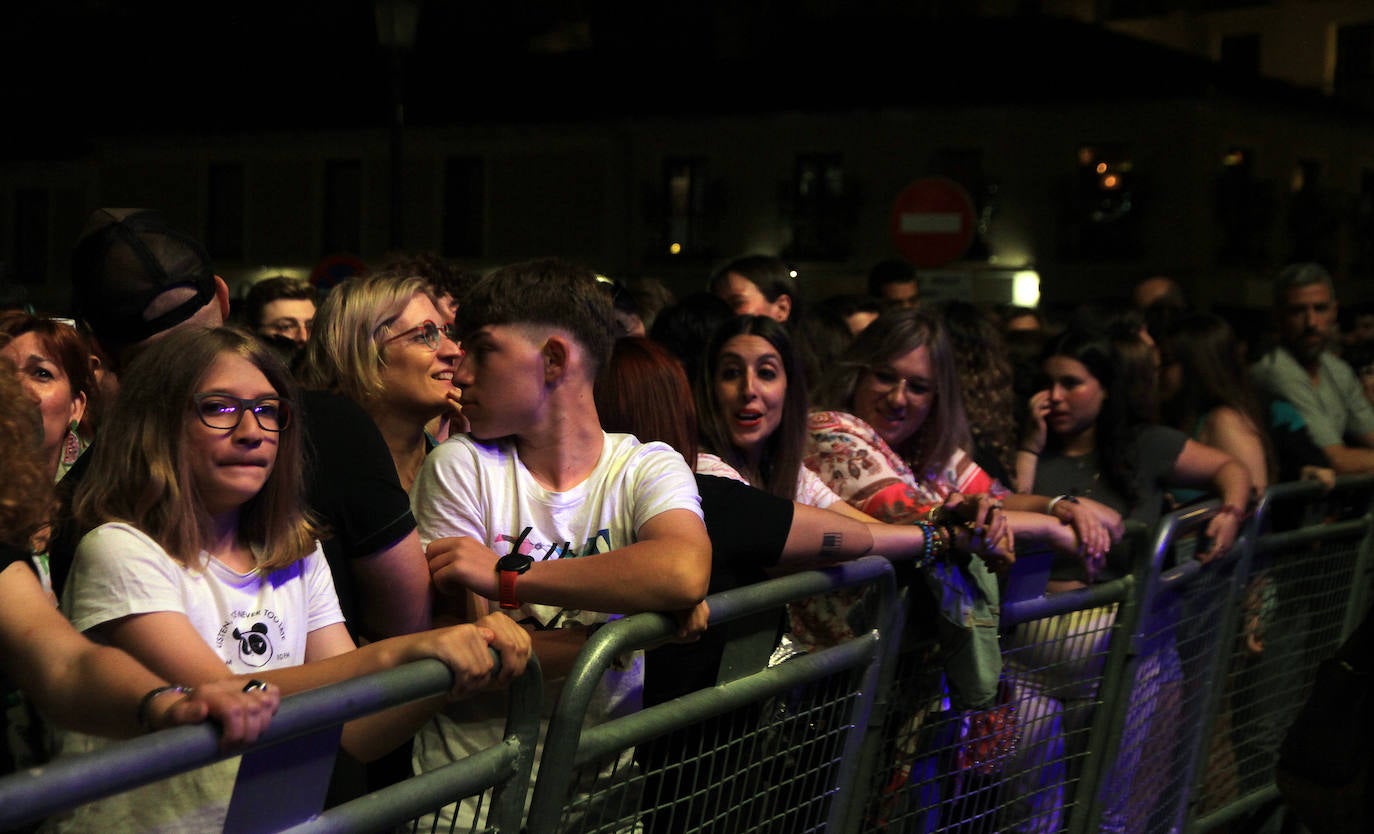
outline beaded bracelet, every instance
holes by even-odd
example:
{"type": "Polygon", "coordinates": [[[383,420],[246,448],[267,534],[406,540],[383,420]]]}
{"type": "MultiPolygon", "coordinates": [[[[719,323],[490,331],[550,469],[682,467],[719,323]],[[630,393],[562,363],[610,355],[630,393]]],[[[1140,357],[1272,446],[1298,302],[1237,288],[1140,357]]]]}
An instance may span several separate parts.
{"type": "Polygon", "coordinates": [[[934,556],[937,558],[943,558],[949,551],[954,541],[953,526],[946,524],[936,526],[934,556]]]}
{"type": "Polygon", "coordinates": [[[934,560],[936,526],[928,521],[918,520],[913,523],[923,531],[923,548],[922,555],[914,561],[914,566],[919,569],[930,565],[934,560]]]}

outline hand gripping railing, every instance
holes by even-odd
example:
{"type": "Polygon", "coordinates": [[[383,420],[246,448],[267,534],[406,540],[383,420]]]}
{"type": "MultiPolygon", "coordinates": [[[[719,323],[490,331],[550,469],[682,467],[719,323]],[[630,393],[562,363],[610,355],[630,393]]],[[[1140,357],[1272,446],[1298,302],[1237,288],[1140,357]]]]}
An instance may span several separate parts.
{"type": "Polygon", "coordinates": [[[288,830],[372,831],[405,821],[432,807],[486,789],[509,784],[514,800],[500,800],[494,813],[510,823],[506,830],[516,831],[537,733],[542,681],[534,657],[524,675],[511,681],[511,709],[505,744],[464,761],[447,773],[409,780],[320,813],[338,748],[342,723],[397,705],[446,692],[452,684],[452,673],[438,660],[426,660],[304,692],[283,699],[267,730],[252,747],[229,754],[220,753],[216,727],[206,724],[174,728],[118,743],[89,754],[60,759],[0,779],[0,829],[6,829],[240,754],[243,758],[224,830],[248,833],[288,830]]]}

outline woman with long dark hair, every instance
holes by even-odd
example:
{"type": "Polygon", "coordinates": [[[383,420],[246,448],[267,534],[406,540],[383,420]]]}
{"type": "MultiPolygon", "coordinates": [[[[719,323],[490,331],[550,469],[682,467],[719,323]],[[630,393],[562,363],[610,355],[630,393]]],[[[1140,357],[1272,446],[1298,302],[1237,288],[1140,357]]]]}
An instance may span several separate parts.
{"type": "MultiPolygon", "coordinates": [[[[1031,397],[1026,444],[1034,459],[1031,481],[1023,486],[1038,494],[1055,495],[1060,503],[1092,499],[1152,528],[1164,511],[1166,490],[1174,486],[1205,488],[1222,499],[1223,508],[1205,529],[1210,546],[1198,556],[1205,562],[1227,551],[1234,542],[1252,496],[1254,482],[1246,466],[1230,454],[1190,438],[1176,429],[1145,422],[1133,406],[1131,382],[1111,341],[1099,334],[1071,329],[1046,343],[1041,364],[1048,386],[1031,397]]],[[[1079,587],[1096,578],[1097,565],[1059,558],[1051,572],[1051,591],[1079,587]]],[[[1119,576],[1129,571],[1129,566],[1118,562],[1108,567],[1108,575],[1119,576]]]]}

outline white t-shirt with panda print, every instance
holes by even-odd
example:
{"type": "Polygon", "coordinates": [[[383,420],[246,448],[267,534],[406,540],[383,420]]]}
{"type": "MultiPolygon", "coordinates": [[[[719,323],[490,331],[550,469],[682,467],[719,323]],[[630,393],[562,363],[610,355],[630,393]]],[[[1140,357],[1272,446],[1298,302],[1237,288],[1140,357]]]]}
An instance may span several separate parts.
{"type": "MultiPolygon", "coordinates": [[[[130,615],[163,612],[181,612],[234,675],[304,664],[308,633],[343,620],[328,565],[320,548],[293,564],[265,576],[255,573],[241,574],[202,552],[203,569],[190,569],[173,559],[150,537],[128,524],[111,522],[95,528],[81,539],[62,599],[63,611],[79,632],[130,615]]],[[[72,832],[102,830],[129,832],[221,830],[239,762],[237,757],[91,804],[49,819],[43,830],[72,832]]],[[[95,750],[112,742],[80,733],[58,731],[59,756],[95,750]]]]}

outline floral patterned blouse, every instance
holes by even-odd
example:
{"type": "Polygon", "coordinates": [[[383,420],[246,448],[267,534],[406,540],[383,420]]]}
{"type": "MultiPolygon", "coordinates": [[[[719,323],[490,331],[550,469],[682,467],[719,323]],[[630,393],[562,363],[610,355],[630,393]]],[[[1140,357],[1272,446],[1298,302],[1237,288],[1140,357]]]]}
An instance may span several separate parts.
{"type": "MultiPolygon", "coordinates": [[[[863,419],[840,411],[817,411],[808,416],[809,435],[803,464],[852,506],[886,523],[909,523],[954,492],[973,494],[987,493],[1000,500],[1011,492],[977,465],[968,454],[957,450],[944,467],[920,477],[863,419]]],[[[998,594],[996,581],[977,558],[966,566],[937,562],[922,573],[944,617],[953,625],[974,635],[974,647],[945,669],[953,693],[963,706],[979,706],[993,698],[1001,665],[997,642],[998,594]]],[[[789,605],[791,639],[808,652],[852,638],[850,615],[859,598],[855,591],[846,590],[813,597],[789,605]]]]}
{"type": "Polygon", "coordinates": [[[944,467],[918,478],[906,461],[901,458],[871,426],[854,415],[836,411],[816,411],[808,417],[809,433],[803,464],[852,506],[884,522],[893,523],[909,522],[954,492],[969,494],[987,493],[998,499],[1005,498],[1011,491],[989,475],[961,450],[957,450],[944,467]]]}

